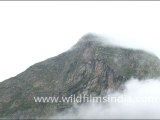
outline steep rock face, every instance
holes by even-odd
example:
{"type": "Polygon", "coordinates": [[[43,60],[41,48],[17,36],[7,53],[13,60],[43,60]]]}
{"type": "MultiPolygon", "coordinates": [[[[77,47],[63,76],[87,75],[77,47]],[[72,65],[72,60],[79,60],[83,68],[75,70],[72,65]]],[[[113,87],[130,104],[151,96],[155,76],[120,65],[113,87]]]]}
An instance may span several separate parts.
{"type": "Polygon", "coordinates": [[[126,49],[110,45],[103,45],[103,42],[99,42],[102,38],[93,34],[88,34],[83,36],[80,40],[72,49],[57,56],[33,65],[23,72],[16,76],[4,81],[5,82],[0,83],[0,118],[45,118],[55,114],[62,111],[67,108],[71,106],[71,104],[63,103],[35,103],[33,98],[37,96],[42,96],[46,97],[49,96],[69,96],[74,94],[77,95],[83,94],[102,95],[109,90],[118,90],[122,88],[124,82],[130,78],[133,77],[140,79],[151,78],[160,76],[160,61],[157,57],[153,55],[140,50],[126,49]]]}

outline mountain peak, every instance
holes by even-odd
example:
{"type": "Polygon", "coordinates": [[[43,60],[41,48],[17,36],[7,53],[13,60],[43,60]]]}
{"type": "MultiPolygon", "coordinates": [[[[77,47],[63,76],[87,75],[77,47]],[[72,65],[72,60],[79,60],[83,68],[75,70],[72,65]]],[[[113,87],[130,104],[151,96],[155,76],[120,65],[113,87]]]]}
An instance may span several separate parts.
{"type": "Polygon", "coordinates": [[[97,34],[93,33],[89,33],[85,34],[84,36],[82,36],[80,40],[91,41],[95,40],[95,38],[99,37],[97,34]]]}
{"type": "Polygon", "coordinates": [[[94,33],[88,33],[86,34],[80,38],[78,42],[72,47],[75,48],[79,47],[77,48],[82,47],[84,48],[85,47],[96,46],[102,43],[103,41],[102,42],[103,38],[101,36],[94,33]]]}
{"type": "Polygon", "coordinates": [[[79,39],[78,43],[85,42],[92,42],[90,41],[94,42],[99,41],[99,43],[102,39],[102,36],[99,35],[94,33],[88,33],[86,34],[80,38],[80,41],[79,39]]]}

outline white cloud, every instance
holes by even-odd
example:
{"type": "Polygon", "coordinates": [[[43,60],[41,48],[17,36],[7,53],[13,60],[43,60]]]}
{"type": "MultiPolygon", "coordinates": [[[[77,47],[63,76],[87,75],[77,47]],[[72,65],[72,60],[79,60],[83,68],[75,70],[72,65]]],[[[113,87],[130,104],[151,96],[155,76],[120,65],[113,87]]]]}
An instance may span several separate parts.
{"type": "Polygon", "coordinates": [[[66,111],[52,118],[69,119],[159,119],[160,117],[159,110],[160,112],[160,91],[160,83],[159,79],[154,79],[144,80],[140,81],[136,79],[132,79],[127,83],[125,85],[126,89],[125,90],[123,93],[115,93],[108,95],[114,97],[115,96],[120,97],[125,96],[125,98],[131,98],[132,101],[115,103],[116,102],[111,102],[107,104],[98,103],[89,103],[83,104],[79,106],[75,106],[69,110],[66,111]]]}

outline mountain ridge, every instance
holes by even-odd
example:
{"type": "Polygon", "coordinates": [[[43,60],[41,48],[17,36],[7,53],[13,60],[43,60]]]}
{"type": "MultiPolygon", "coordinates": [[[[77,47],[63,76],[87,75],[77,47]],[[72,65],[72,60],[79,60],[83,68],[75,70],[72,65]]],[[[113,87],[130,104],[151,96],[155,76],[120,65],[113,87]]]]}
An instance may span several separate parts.
{"type": "Polygon", "coordinates": [[[29,118],[27,119],[36,118],[46,118],[50,116],[54,115],[72,106],[72,104],[63,103],[35,103],[33,98],[36,96],[69,96],[73,94],[77,95],[84,94],[92,94],[97,96],[102,94],[109,89],[116,91],[120,89],[126,81],[133,77],[140,79],[159,77],[160,75],[160,60],[155,56],[151,54],[141,50],[128,49],[108,44],[109,45],[103,45],[103,42],[98,42],[105,38],[90,33],[85,35],[69,50],[59,55],[45,60],[41,62],[35,64],[31,66],[23,72],[14,77],[8,79],[0,83],[0,95],[2,96],[0,99],[0,118],[29,118]]]}

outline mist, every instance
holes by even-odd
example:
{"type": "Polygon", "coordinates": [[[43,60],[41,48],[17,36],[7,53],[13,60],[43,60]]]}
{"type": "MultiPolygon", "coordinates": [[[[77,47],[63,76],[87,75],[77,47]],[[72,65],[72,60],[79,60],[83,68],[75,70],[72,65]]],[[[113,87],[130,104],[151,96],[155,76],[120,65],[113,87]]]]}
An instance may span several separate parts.
{"type": "Polygon", "coordinates": [[[125,89],[122,93],[118,92],[110,94],[109,95],[109,96],[126,97],[128,101],[113,102],[107,103],[87,103],[80,105],[75,105],[71,108],[67,110],[66,110],[58,115],[51,118],[58,119],[159,119],[160,117],[159,110],[160,112],[160,79],[151,79],[143,80],[139,81],[138,79],[134,79],[132,78],[126,83],[125,84],[125,89]]]}

